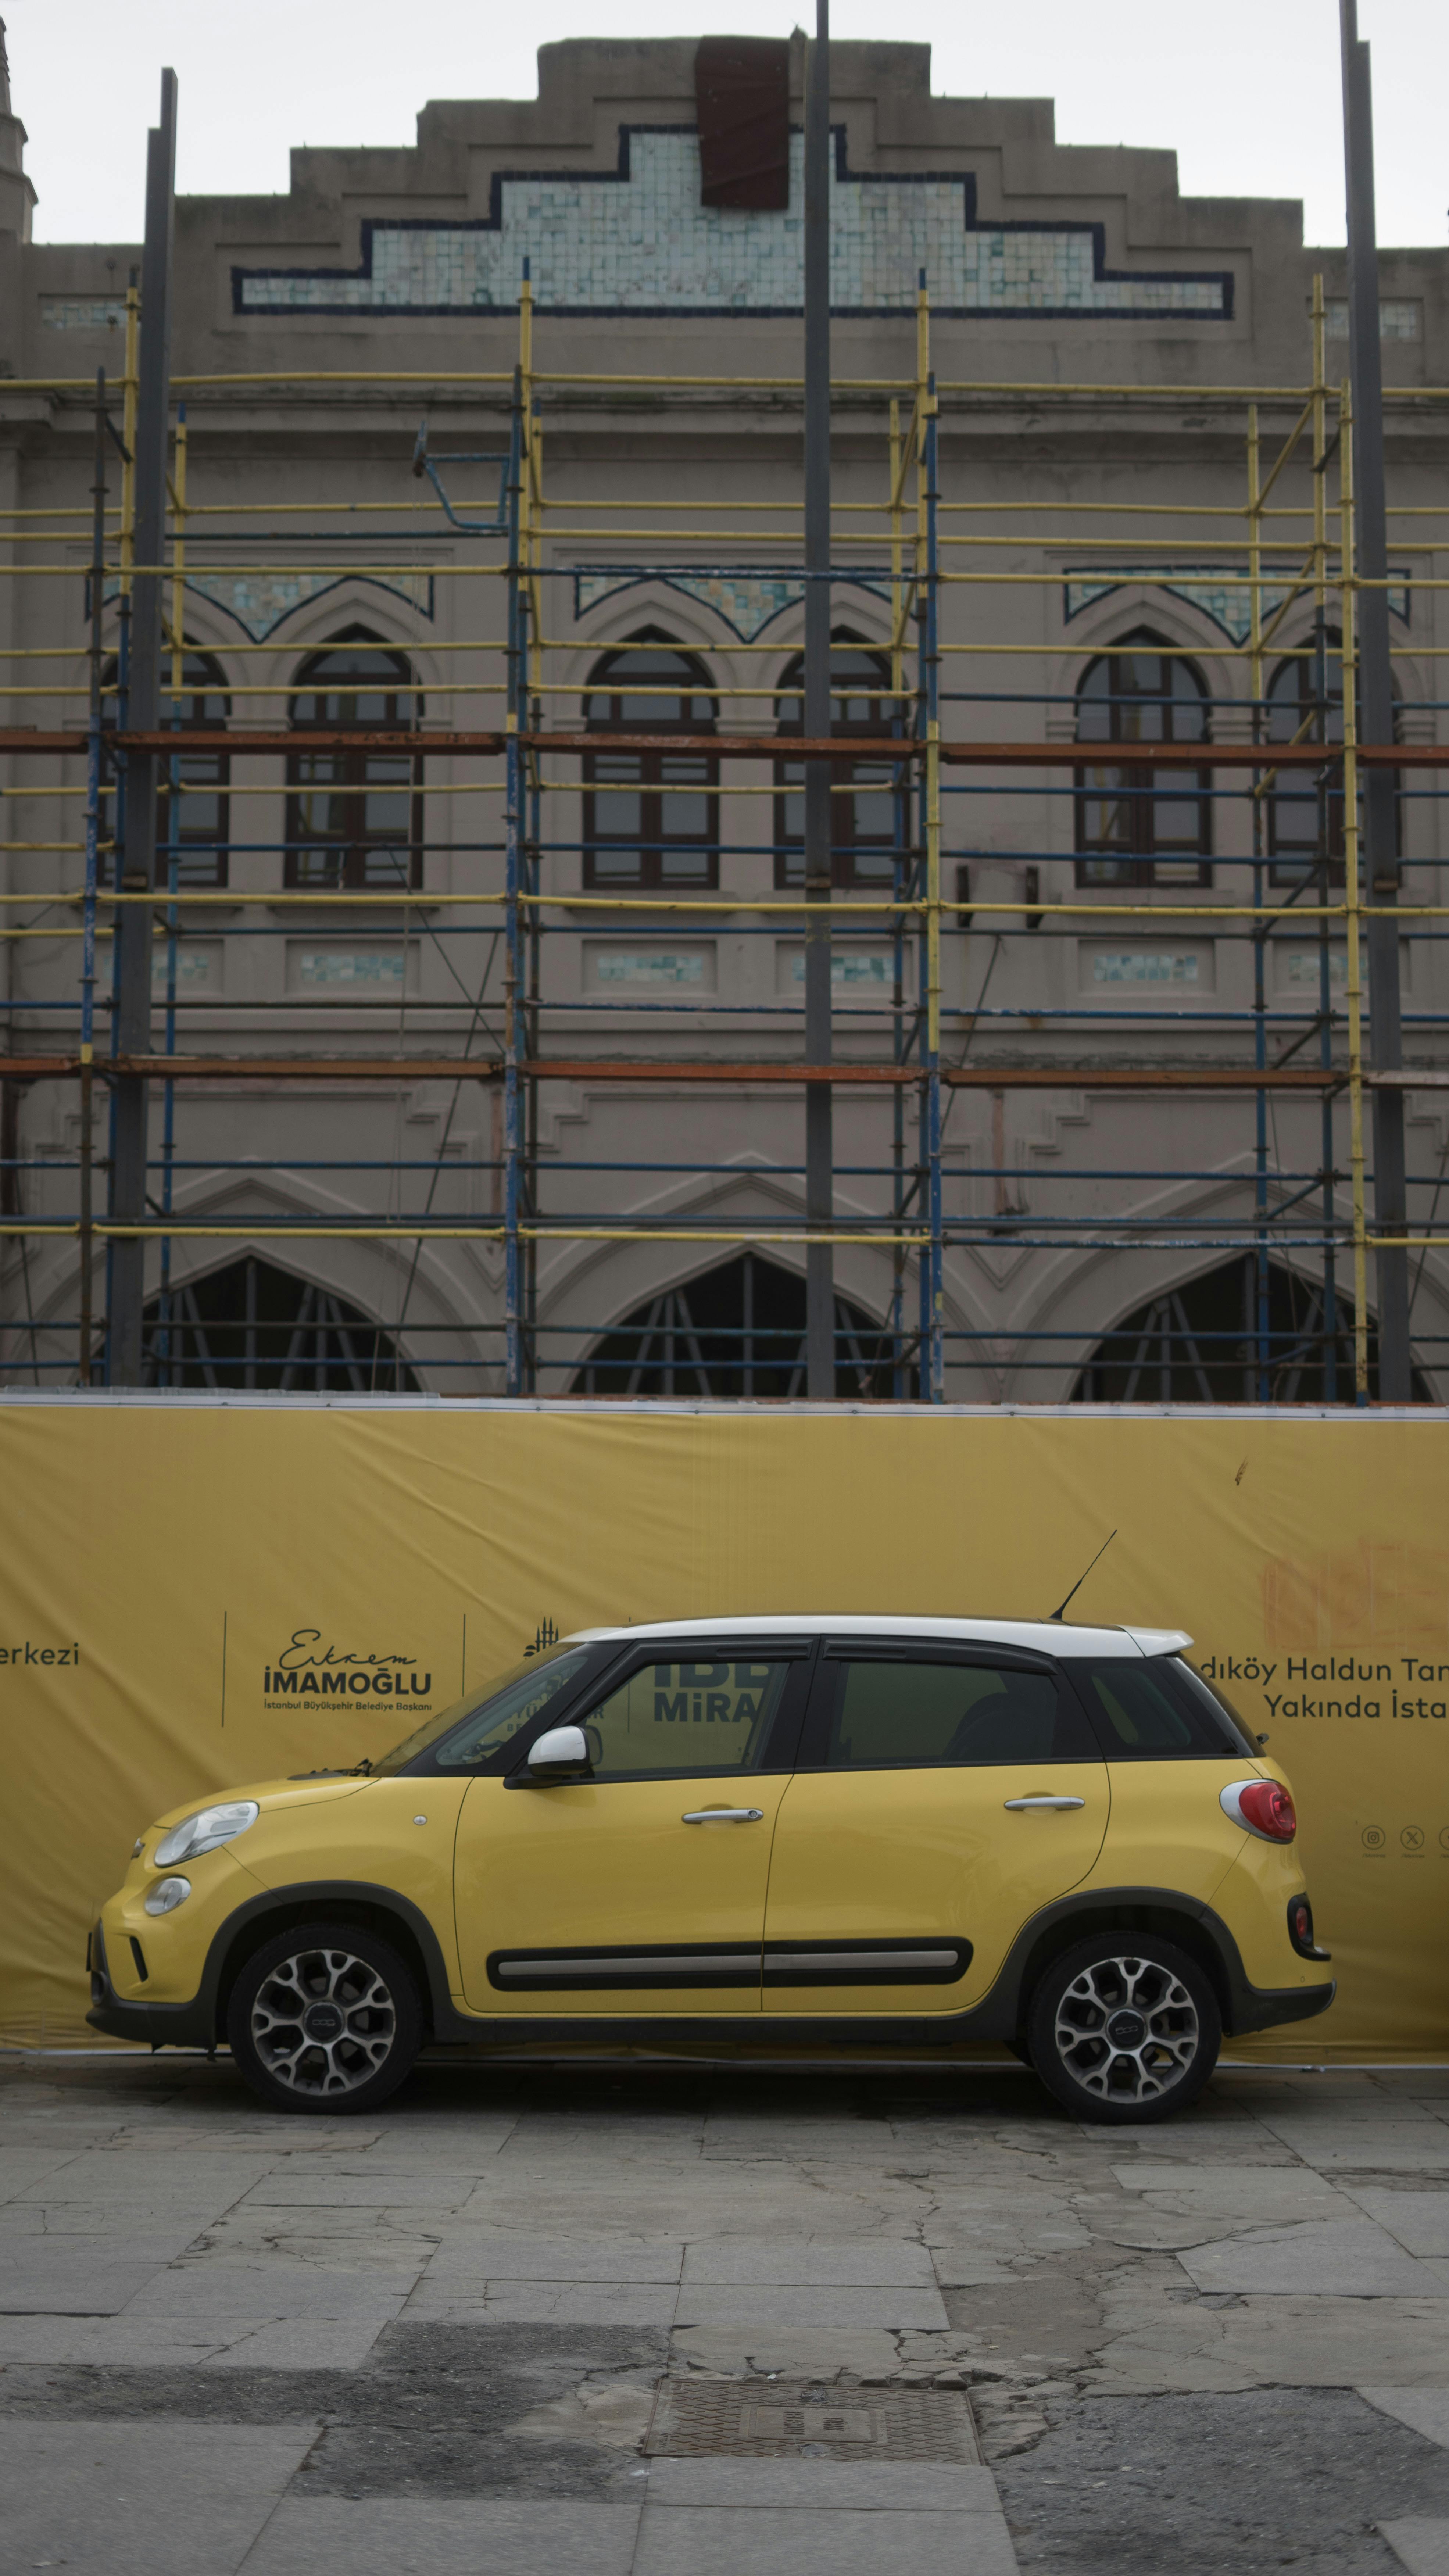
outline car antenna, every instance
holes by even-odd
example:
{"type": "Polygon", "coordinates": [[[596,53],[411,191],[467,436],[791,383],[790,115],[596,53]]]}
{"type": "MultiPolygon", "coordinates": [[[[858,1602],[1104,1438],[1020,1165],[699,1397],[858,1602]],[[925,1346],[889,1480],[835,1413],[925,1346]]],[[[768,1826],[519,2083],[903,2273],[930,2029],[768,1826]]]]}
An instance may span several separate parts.
{"type": "Polygon", "coordinates": [[[1108,1537],[1058,1608],[1049,1615],[1049,1623],[1060,1623],[1066,1609],[1086,1580],[1088,1576],[1118,1533],[1115,1527],[1108,1537]]]}

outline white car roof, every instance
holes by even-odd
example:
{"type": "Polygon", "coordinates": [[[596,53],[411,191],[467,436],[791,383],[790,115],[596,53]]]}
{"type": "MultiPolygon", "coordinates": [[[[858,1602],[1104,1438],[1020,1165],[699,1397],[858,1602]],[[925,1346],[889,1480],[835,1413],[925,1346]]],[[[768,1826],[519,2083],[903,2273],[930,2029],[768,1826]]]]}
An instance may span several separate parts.
{"type": "Polygon", "coordinates": [[[927,1642],[970,1642],[1016,1646],[1061,1657],[1139,1653],[1145,1656],[1183,1651],[1194,1642],[1188,1632],[1119,1625],[1085,1625],[1044,1620],[955,1619],[824,1613],[781,1616],[774,1614],[591,1628],[571,1633],[568,1643],[711,1637],[745,1633],[751,1637],[886,1637],[927,1642]]]}

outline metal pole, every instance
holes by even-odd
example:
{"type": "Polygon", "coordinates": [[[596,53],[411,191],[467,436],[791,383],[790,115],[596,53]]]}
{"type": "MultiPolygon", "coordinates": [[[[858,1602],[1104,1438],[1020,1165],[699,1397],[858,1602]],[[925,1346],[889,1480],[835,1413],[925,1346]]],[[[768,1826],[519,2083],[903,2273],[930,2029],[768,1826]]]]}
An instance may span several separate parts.
{"type": "Polygon", "coordinates": [[[107,436],[106,381],[104,369],[97,371],[95,412],[91,592],[90,599],[89,708],[81,992],[80,1105],[80,1249],[78,1383],[91,1385],[93,1365],[93,1083],[96,908],[98,879],[103,717],[103,636],[107,478],[107,436]]]}
{"type": "MultiPolygon", "coordinates": [[[[186,407],[178,406],[173,483],[174,521],[171,592],[171,711],[173,728],[179,732],[182,722],[185,658],[184,619],[186,476],[187,454],[186,407]]],[[[172,898],[164,914],[166,947],[164,1043],[167,1060],[175,1057],[179,913],[175,898],[178,890],[181,837],[181,763],[178,753],[169,759],[169,793],[164,844],[168,893],[172,898]]],[[[160,1279],[153,1353],[157,1384],[181,1383],[172,1366],[172,1237],[163,1234],[160,1245],[160,1279]]],[[[175,1082],[169,1075],[163,1086],[162,1181],[161,1200],[163,1214],[171,1214],[174,1202],[175,1082]]],[[[403,955],[407,954],[406,921],[403,917],[403,955]]],[[[255,1273],[248,1268],[249,1287],[255,1273]]]]}
{"type": "MultiPolygon", "coordinates": [[[[1382,382],[1373,148],[1370,48],[1358,40],[1356,0],[1340,0],[1346,176],[1350,344],[1358,577],[1367,586],[1358,593],[1359,742],[1391,745],[1394,732],[1388,612],[1382,382]]],[[[1397,905],[1396,776],[1390,770],[1371,768],[1364,783],[1365,856],[1369,903],[1390,916],[1370,918],[1368,930],[1370,1048],[1375,1071],[1398,1071],[1402,1063],[1399,934],[1391,909],[1397,905]]],[[[1376,1253],[1380,1399],[1407,1403],[1411,1393],[1407,1248],[1376,1253]]],[[[1400,1238],[1407,1232],[1403,1093],[1392,1086],[1373,1093],[1374,1213],[1377,1233],[1400,1238]]]]}
{"type": "MultiPolygon", "coordinates": [[[[1261,1087],[1255,1093],[1255,1213],[1256,1217],[1254,1362],[1249,1377],[1255,1402],[1266,1404],[1271,1398],[1269,1327],[1271,1315],[1268,1246],[1268,1101],[1261,1087]]],[[[1261,456],[1258,406],[1248,407],[1247,467],[1248,477],[1250,684],[1253,741],[1261,739],[1263,705],[1261,456]]],[[[1260,917],[1253,924],[1254,1022],[1254,1066],[1263,1070],[1267,1062],[1266,981],[1267,925],[1260,917]]],[[[1253,861],[1252,902],[1260,912],[1264,901],[1264,872],[1262,863],[1263,801],[1256,782],[1251,801],[1253,861]]]]}
{"type": "Polygon", "coordinates": [[[524,1392],[523,1289],[519,1228],[524,1146],[520,1067],[521,990],[524,977],[524,936],[518,900],[522,867],[524,776],[520,732],[524,701],[525,674],[522,646],[522,591],[520,579],[520,523],[521,479],[524,468],[522,372],[515,369],[508,490],[507,682],[505,835],[506,845],[504,1121],[505,1125],[505,1392],[512,1397],[524,1392]]]}
{"type": "MultiPolygon", "coordinates": [[[[831,731],[830,642],[830,420],[829,31],[828,0],[816,0],[816,35],[808,57],[805,123],[804,298],[804,472],[805,624],[804,733],[822,739],[831,731]]],[[[832,892],[832,769],[825,759],[805,764],[805,889],[807,905],[827,907],[818,922],[807,911],[805,941],[805,1059],[810,1066],[830,1063],[832,1050],[831,934],[828,908],[832,892]]],[[[812,1400],[828,1400],[835,1392],[833,1246],[828,1242],[807,1246],[807,1395],[812,1400]]],[[[806,1084],[806,1213],[808,1230],[829,1229],[833,1214],[832,1089],[826,1082],[806,1084]]]]}
{"type": "Polygon", "coordinates": [[[935,1403],[944,1402],[944,1318],[941,1088],[940,1084],[941,848],[937,536],[937,437],[935,413],[935,378],[928,378],[923,423],[926,476],[927,550],[921,673],[926,723],[925,835],[927,864],[926,1094],[929,1251],[922,1253],[929,1270],[929,1294],[922,1349],[922,1396],[935,1403]]]}
{"type": "MultiPolygon", "coordinates": [[[[135,551],[128,716],[134,729],[155,732],[160,721],[162,558],[165,530],[176,108],[176,74],[162,73],[160,125],[149,133],[135,462],[135,551]]],[[[150,1037],[152,920],[149,906],[118,906],[114,1053],[146,1053],[150,1037]]],[[[122,1076],[114,1082],[115,1114],[110,1210],[113,1220],[140,1224],[146,1217],[147,1145],[147,1086],[143,1079],[122,1076]]],[[[141,1384],[146,1243],[121,1238],[114,1247],[110,1321],[111,1377],[119,1385],[141,1384]]],[[[157,761],[154,753],[127,756],[127,790],[122,887],[130,892],[149,891],[155,878],[157,843],[157,761]]]]}
{"type": "Polygon", "coordinates": [[[1358,683],[1358,600],[1355,586],[1354,483],[1355,443],[1351,383],[1341,384],[1339,408],[1341,639],[1340,649],[1343,744],[1343,819],[1346,907],[1346,1000],[1349,1058],[1350,1156],[1354,1298],[1354,1369],[1356,1406],[1366,1405],[1369,1397],[1367,1258],[1366,1249],[1361,981],[1361,891],[1357,723],[1360,694],[1358,683]]]}
{"type": "MultiPolygon", "coordinates": [[[[1327,390],[1325,372],[1326,318],[1322,275],[1314,274],[1312,302],[1313,362],[1313,493],[1315,584],[1312,679],[1316,739],[1326,747],[1329,740],[1327,613],[1327,390]]],[[[1335,1164],[1335,1101],[1326,1089],[1320,1113],[1323,1229],[1323,1340],[1322,1393],[1326,1403],[1338,1401],[1338,1330],[1336,1265],[1337,1179],[1335,1164]]],[[[1333,1064],[1332,952],[1327,908],[1333,901],[1328,754],[1316,774],[1315,841],[1320,904],[1325,908],[1319,919],[1320,1063],[1327,1072],[1333,1064]]]]}

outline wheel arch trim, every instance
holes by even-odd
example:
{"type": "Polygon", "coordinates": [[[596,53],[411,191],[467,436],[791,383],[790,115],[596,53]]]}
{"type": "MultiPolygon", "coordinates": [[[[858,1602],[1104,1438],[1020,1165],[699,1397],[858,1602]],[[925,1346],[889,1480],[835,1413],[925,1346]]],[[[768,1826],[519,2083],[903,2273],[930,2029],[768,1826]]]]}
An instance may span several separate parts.
{"type": "Polygon", "coordinates": [[[391,1934],[408,1965],[421,1969],[421,2000],[427,2037],[447,2041],[468,2036],[468,2024],[453,2006],[445,1961],[437,1934],[422,1909],[396,1891],[374,1882],[320,1880],[291,1883],[248,1900],[227,1918],[213,1938],[196,2000],[212,2040],[224,2037],[228,1995],[246,1961],[269,1936],[273,1918],[278,1932],[299,1919],[321,1919],[332,1906],[386,1938],[391,1934]]]}

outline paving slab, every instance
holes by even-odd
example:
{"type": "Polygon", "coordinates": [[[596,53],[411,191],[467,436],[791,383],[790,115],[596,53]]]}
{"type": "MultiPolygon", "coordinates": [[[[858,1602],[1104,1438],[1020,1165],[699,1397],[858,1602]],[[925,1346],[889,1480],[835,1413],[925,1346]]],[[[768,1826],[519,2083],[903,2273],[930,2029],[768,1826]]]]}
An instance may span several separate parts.
{"type": "Polygon", "coordinates": [[[86,2202],[102,2207],[129,2199],[153,2203],[163,2199],[216,2210],[227,2207],[266,2175],[273,2160],[262,2153],[246,2159],[222,2155],[199,2155],[188,2151],[124,2149],[109,2146],[86,2151],[29,2184],[19,2197],[51,2203],[86,2202]]]}
{"type": "Polygon", "coordinates": [[[1269,2123],[1283,2143],[1307,2163],[1325,2172],[1348,2170],[1425,2171],[1449,2169],[1449,2124],[1428,2117],[1411,2123],[1397,2113],[1389,2120],[1323,2121],[1293,2117],[1269,2123]]]}
{"type": "Polygon", "coordinates": [[[1357,2392],[1367,2402],[1442,2448],[1449,2449],[1449,2388],[1418,2388],[1361,2386],[1357,2392]]]}
{"type": "Polygon", "coordinates": [[[1449,2281],[1437,2279],[1434,2267],[1407,2254],[1388,2231],[1367,2217],[1351,2221],[1319,2222],[1237,2236],[1181,2252],[1177,2259],[1200,2290],[1256,2295],[1327,2293],[1347,2297],[1423,2296],[1449,2295],[1449,2281]]]}
{"type": "Polygon", "coordinates": [[[909,2569],[912,2576],[1017,2576],[1017,2561],[1003,2518],[982,2513],[837,2510],[719,2509],[650,2505],[643,2514],[633,2576],[887,2576],[887,2570],[909,2569]]]}
{"type": "Polygon", "coordinates": [[[1410,2255],[1421,2257],[1449,2257],[1449,2192],[1409,2192],[1377,2187],[1356,2187],[1351,2195],[1355,2203],[1394,2237],[1410,2255]]]}
{"type": "Polygon", "coordinates": [[[317,2436],[313,2422],[247,2426],[155,2420],[64,2422],[0,2418],[0,2485],[6,2497],[6,2525],[0,2553],[3,2576],[38,2566],[64,2567],[68,2576],[234,2576],[317,2436]]]}
{"type": "Polygon", "coordinates": [[[445,2277],[420,2283],[409,2299],[404,2313],[408,2323],[420,2322],[646,2326],[670,2327],[679,2295],[675,2283],[631,2285],[621,2282],[455,2280],[445,2277]]]}
{"type": "Polygon", "coordinates": [[[774,2327],[862,2329],[895,2332],[906,2328],[946,2330],[949,2320],[938,2290],[917,2285],[894,2287],[792,2287],[694,2282],[681,2288],[677,2313],[680,2326],[695,2326],[757,2329],[774,2327]]]}
{"type": "Polygon", "coordinates": [[[136,2261],[113,2260],[96,2244],[83,2242],[77,2253],[74,2239],[61,2246],[54,2240],[19,2240],[26,2259],[16,2259],[8,2244],[0,2256],[0,2314],[101,2315],[118,2313],[145,2289],[175,2249],[168,2246],[136,2261]]]}
{"type": "Polygon", "coordinates": [[[355,2272],[279,2262],[249,2266],[202,2259],[186,2265],[169,2267],[154,2274],[128,2303],[127,2314],[134,2317],[181,2318],[370,2317],[382,2322],[398,2315],[412,2286],[413,2273],[394,2280],[381,2273],[355,2272]]]}
{"type": "Polygon", "coordinates": [[[1410,2517],[1378,2523],[1378,2530],[1410,2576],[1449,2576],[1449,2518],[1410,2517]]]}
{"type": "Polygon", "coordinates": [[[405,2204],[414,2209],[456,2210],[478,2189],[478,2171],[432,2170],[414,2164],[359,2167],[353,2162],[343,2169],[329,2159],[324,2165],[308,2164],[298,2171],[285,2166],[270,2171],[252,2186],[241,2205],[245,2208],[359,2208],[405,2204]]]}
{"type": "Polygon", "coordinates": [[[1449,2388],[1449,2300],[1282,2294],[1258,2298],[1244,2295],[1220,2306],[1190,2297],[1181,2306],[1143,2299],[1136,2319],[1126,2298],[1113,2307],[1092,2358],[1088,2383],[1097,2393],[1229,2391],[1276,2385],[1327,2388],[1353,2383],[1449,2388]]]}
{"type": "Polygon", "coordinates": [[[388,2321],[379,2317],[353,2317],[342,2319],[284,2317],[263,2319],[241,2327],[233,2320],[226,2325],[223,2345],[207,2354],[204,2367],[219,2370],[301,2370],[354,2371],[367,2361],[388,2321]]]}
{"type": "Polygon", "coordinates": [[[782,2236],[713,2238],[690,2244],[684,2257],[683,2282],[688,2293],[703,2285],[798,2287],[889,2287],[934,2285],[931,2255],[917,2242],[870,2235],[854,2240],[802,2239],[782,2236]]]}
{"type": "Polygon", "coordinates": [[[639,2505],[530,2501],[486,2498],[288,2499],[276,2509],[246,2563],[245,2576],[630,2576],[638,2530],[639,2505]]]}
{"type": "Polygon", "coordinates": [[[51,2148],[0,2145],[0,2204],[57,2174],[84,2149],[78,2142],[73,2145],[57,2145],[51,2148]]]}
{"type": "Polygon", "coordinates": [[[618,2236],[592,2238],[561,2235],[541,2236],[449,2227],[441,2233],[430,2276],[434,2282],[483,2277],[490,2281],[586,2281],[637,2284],[679,2282],[685,2251],[682,2241],[618,2236]]]}
{"type": "Polygon", "coordinates": [[[171,2363],[205,2359],[225,2341],[232,2330],[227,2327],[182,2326],[171,2320],[126,2321],[119,2317],[43,2314],[0,2316],[0,2367],[105,2363],[171,2363]]]}
{"type": "Polygon", "coordinates": [[[1116,2184],[1133,2196],[1152,2194],[1165,2207],[1190,2208],[1194,2215],[1234,2216],[1259,2214],[1264,2218],[1341,2213],[1352,2217],[1356,2203],[1343,2188],[1315,2170],[1301,2166],[1222,2165],[1197,2167],[1145,2160],[1139,2164],[1114,2163],[1111,2169],[1116,2184]]]}

